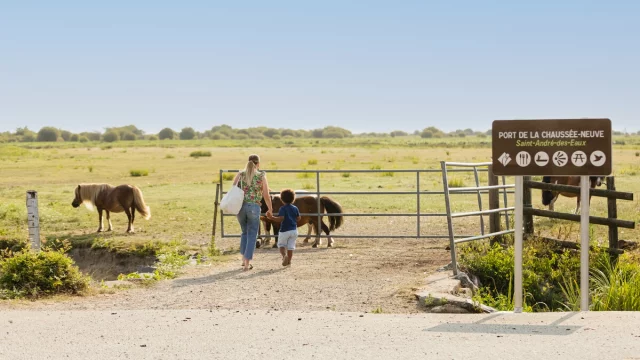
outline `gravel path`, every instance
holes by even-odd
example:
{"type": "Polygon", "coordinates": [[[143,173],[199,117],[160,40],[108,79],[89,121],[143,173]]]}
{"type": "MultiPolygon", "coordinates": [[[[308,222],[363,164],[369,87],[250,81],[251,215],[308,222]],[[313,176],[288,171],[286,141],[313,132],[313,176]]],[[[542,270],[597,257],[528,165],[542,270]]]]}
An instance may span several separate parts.
{"type": "MultiPolygon", "coordinates": [[[[258,309],[271,310],[322,310],[371,312],[378,309],[385,313],[411,313],[420,312],[413,294],[414,290],[423,286],[425,277],[449,262],[449,252],[445,250],[446,241],[404,239],[406,240],[341,240],[336,248],[322,248],[314,249],[300,241],[291,266],[283,269],[278,249],[258,249],[253,263],[255,269],[242,273],[240,255],[230,261],[209,266],[190,266],[179,279],[159,282],[153,286],[119,291],[113,294],[41,300],[34,302],[0,302],[0,308],[23,308],[60,310],[83,309],[99,310],[106,309],[215,309],[248,310],[258,309]]],[[[237,240],[228,239],[220,244],[221,249],[237,246],[237,240]]]]}

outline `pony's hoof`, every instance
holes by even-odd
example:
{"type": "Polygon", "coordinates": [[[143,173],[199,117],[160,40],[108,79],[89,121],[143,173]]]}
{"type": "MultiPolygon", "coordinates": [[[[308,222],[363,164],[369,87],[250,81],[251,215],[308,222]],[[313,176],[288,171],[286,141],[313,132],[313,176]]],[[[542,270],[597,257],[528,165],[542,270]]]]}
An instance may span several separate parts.
{"type": "Polygon", "coordinates": [[[303,243],[305,243],[305,244],[309,242],[309,239],[304,239],[303,243]]]}
{"type": "Polygon", "coordinates": [[[97,232],[98,233],[100,233],[104,231],[102,229],[98,229],[97,232]]]}
{"type": "Polygon", "coordinates": [[[256,241],[256,248],[260,248],[261,246],[261,241],[256,241]]]}
{"type": "Polygon", "coordinates": [[[317,242],[316,244],[315,242],[312,246],[312,248],[317,248],[318,246],[317,242]]]}
{"type": "Polygon", "coordinates": [[[274,243],[272,246],[272,248],[277,248],[277,243],[274,243]]]}

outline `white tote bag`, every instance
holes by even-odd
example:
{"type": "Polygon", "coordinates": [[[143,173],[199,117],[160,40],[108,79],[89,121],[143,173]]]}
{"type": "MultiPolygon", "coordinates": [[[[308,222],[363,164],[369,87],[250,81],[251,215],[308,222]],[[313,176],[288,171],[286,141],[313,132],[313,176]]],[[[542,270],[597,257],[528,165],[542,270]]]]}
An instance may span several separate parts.
{"type": "Polygon", "coordinates": [[[220,207],[223,212],[227,214],[237,215],[242,207],[244,199],[244,191],[236,185],[233,185],[231,189],[223,197],[220,203],[220,207]]]}

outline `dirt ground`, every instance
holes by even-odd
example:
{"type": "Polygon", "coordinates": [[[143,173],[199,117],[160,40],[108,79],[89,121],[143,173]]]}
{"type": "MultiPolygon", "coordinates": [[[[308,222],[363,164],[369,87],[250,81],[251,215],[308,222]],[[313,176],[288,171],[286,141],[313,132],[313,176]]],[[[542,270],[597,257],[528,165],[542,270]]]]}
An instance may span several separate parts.
{"type": "MultiPolygon", "coordinates": [[[[242,271],[240,254],[233,255],[231,260],[211,265],[188,266],[184,274],[175,280],[162,281],[152,286],[117,291],[110,294],[41,300],[33,302],[0,302],[0,308],[54,309],[59,310],[86,309],[214,309],[250,310],[255,309],[353,311],[395,313],[414,313],[420,311],[413,295],[414,290],[423,286],[425,277],[449,262],[449,252],[445,250],[447,240],[386,239],[364,240],[337,239],[337,247],[326,249],[326,238],[321,248],[314,249],[299,238],[292,265],[286,268],[282,267],[278,250],[270,247],[257,249],[254,260],[254,269],[247,272],[242,271]]],[[[220,249],[238,248],[239,239],[222,239],[219,244],[220,249]]]]}

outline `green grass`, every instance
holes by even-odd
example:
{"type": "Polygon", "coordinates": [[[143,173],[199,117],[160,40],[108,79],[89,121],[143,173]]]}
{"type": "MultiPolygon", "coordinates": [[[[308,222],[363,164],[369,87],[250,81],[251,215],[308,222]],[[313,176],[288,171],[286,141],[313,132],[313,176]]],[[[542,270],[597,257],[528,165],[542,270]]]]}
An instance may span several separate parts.
{"type": "MultiPolygon", "coordinates": [[[[125,214],[111,214],[114,231],[104,238],[115,243],[169,241],[179,235],[192,243],[209,242],[215,189],[212,179],[219,179],[218,169],[233,170],[242,168],[249,154],[258,153],[262,160],[261,168],[268,173],[269,186],[273,189],[287,188],[315,190],[315,173],[309,177],[290,174],[269,172],[272,161],[281,169],[302,169],[310,158],[317,160],[316,169],[334,169],[338,163],[341,172],[321,175],[321,191],[378,191],[382,189],[405,191],[415,189],[415,173],[395,173],[395,177],[364,173],[355,175],[351,170],[383,169],[384,159],[394,158],[393,169],[438,169],[448,150],[452,160],[463,162],[481,162],[490,160],[491,149],[472,137],[461,139],[422,139],[415,137],[392,138],[353,138],[341,140],[319,139],[317,143],[308,139],[291,139],[292,147],[277,149],[282,141],[260,140],[252,143],[252,147],[246,148],[243,142],[234,140],[152,141],[114,142],[112,149],[100,150],[101,143],[26,143],[0,144],[0,238],[27,238],[25,192],[33,189],[38,191],[42,237],[67,238],[73,241],[94,233],[97,228],[97,214],[82,207],[75,209],[70,205],[76,184],[86,182],[136,185],[141,189],[153,215],[149,221],[136,217],[136,235],[125,235],[127,221],[125,214]],[[210,161],[167,161],[167,154],[186,154],[205,149],[216,150],[210,161]],[[131,177],[129,169],[155,169],[153,176],[131,177]]],[[[389,195],[361,196],[331,195],[349,212],[415,212],[416,198],[411,195],[389,195]]],[[[627,172],[638,166],[638,146],[632,136],[624,146],[614,145],[614,168],[617,190],[634,192],[636,197],[640,196],[640,182],[627,172]]],[[[444,213],[444,197],[440,195],[423,195],[420,200],[422,213],[444,213]]],[[[455,212],[477,210],[477,195],[453,195],[452,207],[455,212]]],[[[420,189],[424,191],[442,191],[442,178],[440,173],[422,173],[420,189]]],[[[639,221],[637,202],[618,200],[619,218],[639,221]]],[[[478,232],[478,218],[461,218],[453,222],[457,233],[478,232]]],[[[369,219],[358,219],[358,224],[371,231],[363,235],[376,233],[388,224],[387,218],[369,219]]],[[[565,222],[536,219],[536,229],[551,237],[565,222]]],[[[446,233],[446,219],[428,218],[429,226],[422,226],[423,233],[446,233]]],[[[591,202],[593,216],[607,216],[607,200],[594,197],[591,202]]],[[[561,197],[556,203],[556,209],[571,212],[575,206],[575,199],[561,197]]],[[[640,240],[638,230],[621,229],[620,237],[626,240],[640,240]]],[[[596,226],[594,238],[606,242],[607,227],[596,226]]],[[[533,206],[540,208],[540,191],[533,190],[533,206]]],[[[225,233],[238,230],[233,221],[225,221],[225,233]]],[[[235,173],[223,173],[226,191],[235,173]]],[[[473,176],[455,175],[467,184],[473,183],[473,176]]],[[[407,225],[396,230],[409,234],[416,227],[407,225]]],[[[352,220],[348,217],[342,234],[354,233],[348,228],[352,220]]],[[[577,240],[576,231],[566,234],[568,240],[577,240]]],[[[488,205],[488,196],[483,195],[483,205],[488,205]]],[[[514,203],[510,194],[509,207],[514,203]]],[[[513,183],[513,178],[507,178],[507,183],[513,183]]]]}
{"type": "MultiPolygon", "coordinates": [[[[318,160],[316,159],[309,159],[307,162],[308,165],[316,165],[318,164],[318,160]]],[[[321,152],[322,154],[322,151],[321,152]]]]}
{"type": "Polygon", "coordinates": [[[148,176],[149,172],[148,170],[144,169],[133,169],[129,171],[131,177],[135,177],[148,176]]]}
{"type": "Polygon", "coordinates": [[[451,178],[448,180],[448,184],[449,188],[456,188],[465,187],[464,181],[462,179],[458,178],[451,178]]]}

